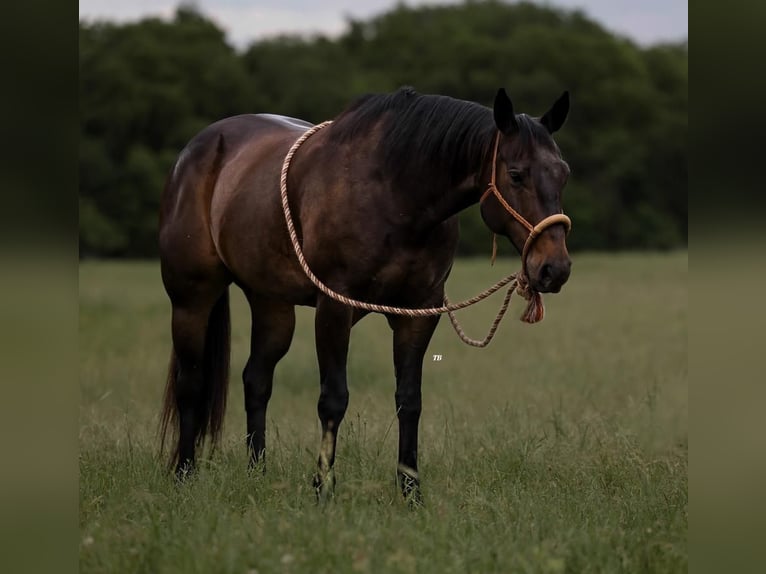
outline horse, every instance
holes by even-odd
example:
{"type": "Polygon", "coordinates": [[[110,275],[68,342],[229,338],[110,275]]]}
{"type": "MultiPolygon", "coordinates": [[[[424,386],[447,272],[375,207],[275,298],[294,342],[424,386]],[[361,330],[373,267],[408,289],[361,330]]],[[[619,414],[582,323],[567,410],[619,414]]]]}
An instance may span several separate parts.
{"type": "MultiPolygon", "coordinates": [[[[317,277],[332,290],[363,301],[412,308],[441,306],[458,244],[458,213],[478,202],[485,226],[524,253],[523,266],[530,288],[539,293],[558,292],[570,276],[571,261],[566,246],[567,226],[557,222],[544,228],[527,252],[530,224],[561,213],[561,193],[571,172],[551,134],[562,128],[570,107],[566,90],[540,118],[516,112],[504,88],[498,90],[492,108],[442,95],[422,95],[408,87],[386,94],[370,94],[357,98],[328,125],[303,142],[292,158],[286,182],[289,207],[306,262],[317,277]]],[[[180,479],[195,469],[195,452],[210,438],[214,447],[219,442],[226,405],[230,343],[229,286],[234,283],[244,292],[252,314],[250,354],[242,375],[247,422],[246,443],[251,468],[264,461],[266,450],[266,410],[272,393],[274,369],[289,349],[295,329],[295,305],[314,307],[320,391],[317,409],[323,435],[313,483],[319,498],[331,496],[335,486],[334,465],[338,432],[349,402],[346,367],[351,329],[368,311],[351,307],[323,293],[308,278],[291,243],[280,198],[280,178],[287,151],[313,125],[300,119],[270,114],[248,114],[227,118],[209,125],[189,141],[172,166],[161,197],[159,235],[162,280],[172,306],[172,349],[160,422],[162,451],[170,431],[174,444],[169,465],[180,479]]],[[[392,333],[398,439],[397,482],[404,498],[422,501],[417,459],[423,359],[440,316],[411,317],[386,313],[392,333]]]]}

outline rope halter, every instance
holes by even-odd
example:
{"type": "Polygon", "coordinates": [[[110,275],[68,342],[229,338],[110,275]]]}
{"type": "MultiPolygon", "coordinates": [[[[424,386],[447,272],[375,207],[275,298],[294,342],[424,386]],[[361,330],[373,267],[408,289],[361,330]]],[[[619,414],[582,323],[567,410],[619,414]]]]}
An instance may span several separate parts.
{"type": "MultiPolygon", "coordinates": [[[[523,246],[521,257],[522,268],[518,282],[528,284],[528,279],[526,263],[528,254],[533,244],[543,231],[556,224],[564,224],[567,235],[571,229],[571,219],[562,213],[554,214],[544,218],[534,226],[507,202],[500,192],[496,185],[497,160],[500,137],[500,132],[498,131],[494,145],[491,176],[487,189],[480,198],[481,205],[490,194],[495,196],[503,208],[515,219],[526,228],[529,234],[523,246]]],[[[496,234],[493,234],[493,241],[492,262],[494,263],[497,251],[496,234]]]]}

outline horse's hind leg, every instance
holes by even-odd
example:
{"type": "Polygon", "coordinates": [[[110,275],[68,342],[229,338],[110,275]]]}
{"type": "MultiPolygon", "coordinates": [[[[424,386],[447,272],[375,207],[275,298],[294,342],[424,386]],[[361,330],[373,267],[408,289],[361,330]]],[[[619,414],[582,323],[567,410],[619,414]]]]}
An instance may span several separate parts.
{"type": "Polygon", "coordinates": [[[187,277],[181,282],[178,275],[170,279],[166,274],[166,286],[172,302],[172,329],[173,351],[163,412],[163,435],[170,425],[176,425],[177,442],[172,458],[176,465],[176,474],[180,477],[191,471],[195,463],[195,448],[202,443],[207,434],[212,435],[214,445],[219,436],[224,412],[228,378],[229,344],[230,325],[229,320],[228,283],[223,277],[208,278],[196,281],[187,277]],[[185,286],[182,291],[177,288],[181,285],[185,286]]]}
{"type": "Polygon", "coordinates": [[[249,299],[252,317],[251,340],[251,353],[243,373],[245,404],[247,419],[247,445],[249,450],[251,467],[265,456],[265,430],[267,405],[272,393],[274,370],[278,362],[287,353],[292,340],[295,324],[295,313],[292,305],[266,300],[259,300],[250,295],[249,299]]]}
{"type": "Polygon", "coordinates": [[[418,449],[418,427],[422,407],[421,388],[423,359],[429,343],[439,320],[439,316],[412,318],[398,316],[389,318],[389,323],[393,330],[393,349],[396,379],[396,391],[395,396],[399,425],[399,446],[397,475],[402,494],[412,504],[420,504],[421,498],[417,461],[418,449]]]}
{"type": "Polygon", "coordinates": [[[317,300],[315,323],[316,348],[320,372],[321,389],[318,404],[318,413],[322,427],[322,438],[318,463],[318,471],[314,478],[314,486],[320,501],[332,495],[335,483],[333,468],[334,464],[338,429],[347,409],[349,398],[346,369],[349,341],[353,312],[351,308],[321,295],[317,300]]]}

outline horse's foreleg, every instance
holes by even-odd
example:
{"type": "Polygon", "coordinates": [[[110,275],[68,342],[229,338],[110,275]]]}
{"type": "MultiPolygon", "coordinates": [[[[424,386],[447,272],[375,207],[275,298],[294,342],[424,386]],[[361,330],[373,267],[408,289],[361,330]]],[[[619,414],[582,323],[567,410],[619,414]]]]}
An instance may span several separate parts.
{"type": "Polygon", "coordinates": [[[266,445],[265,438],[266,414],[267,406],[272,393],[274,369],[279,361],[289,349],[293,336],[295,324],[294,306],[271,301],[250,299],[252,320],[251,337],[251,354],[243,373],[245,408],[247,416],[247,443],[250,459],[249,464],[251,468],[264,457],[266,445]]]}
{"type": "Polygon", "coordinates": [[[335,480],[333,467],[335,459],[336,442],[338,430],[347,409],[349,397],[346,374],[347,353],[353,313],[352,309],[321,295],[317,302],[315,322],[316,347],[320,373],[321,390],[318,405],[318,413],[322,427],[322,438],[318,463],[318,471],[314,478],[314,484],[319,500],[327,499],[334,491],[335,480]]]}
{"type": "Polygon", "coordinates": [[[393,349],[396,377],[396,390],[395,397],[399,426],[399,445],[397,475],[400,487],[405,498],[412,504],[418,505],[421,501],[421,496],[417,462],[418,442],[418,426],[422,407],[421,388],[423,359],[433,333],[439,321],[439,316],[412,318],[398,316],[388,318],[393,331],[393,349]]]}

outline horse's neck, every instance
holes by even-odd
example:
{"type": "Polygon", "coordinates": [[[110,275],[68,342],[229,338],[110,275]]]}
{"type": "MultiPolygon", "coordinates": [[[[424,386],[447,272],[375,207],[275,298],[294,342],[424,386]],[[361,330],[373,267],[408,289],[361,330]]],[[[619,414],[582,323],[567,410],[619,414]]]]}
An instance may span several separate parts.
{"type": "Polygon", "coordinates": [[[476,165],[475,172],[469,174],[461,181],[453,185],[431,190],[431,194],[425,199],[421,213],[427,214],[424,222],[425,226],[435,226],[479,202],[481,196],[489,181],[489,169],[486,165],[486,159],[482,160],[472,158],[472,162],[476,165]]]}

